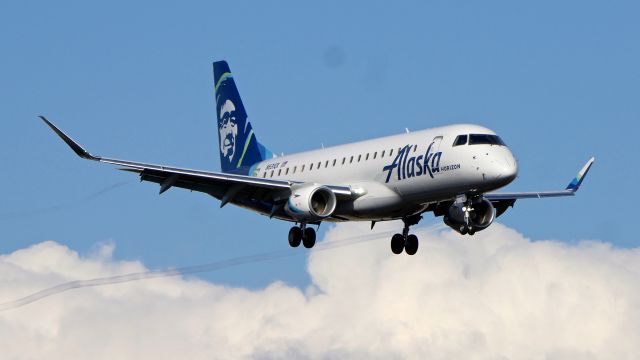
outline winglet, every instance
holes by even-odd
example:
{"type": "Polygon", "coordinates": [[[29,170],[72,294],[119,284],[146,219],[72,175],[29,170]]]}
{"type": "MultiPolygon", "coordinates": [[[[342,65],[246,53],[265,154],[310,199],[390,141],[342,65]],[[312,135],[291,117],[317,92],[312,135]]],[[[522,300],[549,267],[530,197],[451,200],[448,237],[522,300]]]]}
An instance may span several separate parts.
{"type": "Polygon", "coordinates": [[[595,160],[595,157],[592,157],[585,165],[580,171],[577,175],[572,181],[566,188],[566,190],[570,190],[572,192],[577,192],[582,182],[586,176],[592,165],[595,160]]]}
{"type": "Polygon", "coordinates": [[[95,160],[99,161],[100,157],[93,156],[67,135],[58,128],[52,123],[43,116],[39,116],[64,142],[79,156],[84,159],[95,160]]]}

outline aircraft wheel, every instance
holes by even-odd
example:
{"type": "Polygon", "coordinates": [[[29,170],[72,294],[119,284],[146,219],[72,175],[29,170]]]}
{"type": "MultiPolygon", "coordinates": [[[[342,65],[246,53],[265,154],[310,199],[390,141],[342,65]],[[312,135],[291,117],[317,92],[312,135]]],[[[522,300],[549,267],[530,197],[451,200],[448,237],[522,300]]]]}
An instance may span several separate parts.
{"type": "Polygon", "coordinates": [[[288,236],[289,245],[292,247],[298,247],[300,244],[302,240],[302,231],[299,226],[295,226],[290,229],[288,236]]]}
{"type": "Polygon", "coordinates": [[[405,242],[404,237],[400,234],[394,234],[391,240],[391,249],[394,254],[401,254],[405,246],[405,242]]]}
{"type": "Polygon", "coordinates": [[[460,233],[461,235],[465,235],[467,234],[467,230],[466,226],[461,226],[460,229],[460,233]]]}
{"type": "Polygon", "coordinates": [[[471,228],[470,230],[469,228],[468,235],[473,236],[475,234],[475,230],[471,228]]]}
{"type": "Polygon", "coordinates": [[[416,235],[411,234],[407,236],[407,239],[405,245],[405,252],[409,255],[413,255],[417,252],[419,244],[418,239],[416,235]]]}
{"type": "Polygon", "coordinates": [[[316,237],[316,233],[314,229],[310,228],[305,228],[304,233],[304,235],[302,241],[305,248],[311,248],[315,245],[316,237]]]}

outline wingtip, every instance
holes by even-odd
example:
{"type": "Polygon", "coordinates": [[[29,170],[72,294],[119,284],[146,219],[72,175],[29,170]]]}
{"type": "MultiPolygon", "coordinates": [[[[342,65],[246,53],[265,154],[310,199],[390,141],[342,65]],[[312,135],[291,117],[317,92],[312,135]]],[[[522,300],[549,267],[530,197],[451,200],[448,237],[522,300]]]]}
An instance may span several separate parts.
{"type": "Polygon", "coordinates": [[[44,116],[40,115],[38,117],[44,121],[68,146],[79,156],[82,158],[92,160],[100,160],[100,158],[92,155],[83,148],[76,142],[56,126],[44,116]]]}
{"type": "Polygon", "coordinates": [[[580,174],[584,177],[591,167],[595,161],[596,160],[595,156],[592,156],[580,172],[580,174]]]}
{"type": "Polygon", "coordinates": [[[47,125],[52,126],[52,124],[46,117],[42,115],[38,115],[38,119],[39,118],[44,121],[47,125]]]}
{"type": "Polygon", "coordinates": [[[571,191],[575,193],[576,192],[578,191],[582,183],[589,171],[595,161],[595,156],[592,156],[578,173],[577,175],[567,187],[566,189],[571,191]]]}

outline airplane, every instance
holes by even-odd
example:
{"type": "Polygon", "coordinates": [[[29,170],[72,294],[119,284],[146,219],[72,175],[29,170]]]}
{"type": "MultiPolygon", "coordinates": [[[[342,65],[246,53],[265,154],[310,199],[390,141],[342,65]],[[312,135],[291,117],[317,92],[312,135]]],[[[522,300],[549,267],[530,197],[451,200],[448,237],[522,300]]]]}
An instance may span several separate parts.
{"type": "Polygon", "coordinates": [[[270,217],[295,223],[288,233],[289,246],[312,248],[316,241],[316,231],[310,225],[319,226],[324,222],[369,221],[372,229],[377,222],[401,219],[404,224],[403,231],[392,236],[390,242],[392,253],[414,255],[420,246],[417,236],[410,233],[410,226],[416,225],[428,211],[443,219],[444,223],[462,235],[471,235],[488,227],[519,199],[574,196],[595,160],[591,158],[564,190],[552,191],[498,193],[494,191],[512,182],[518,175],[518,164],[508,147],[494,131],[482,126],[470,124],[458,124],[410,132],[278,157],[260,142],[248,118],[233,76],[226,61],[213,62],[215,96],[221,172],[213,172],[144,163],[92,155],[43,116],[39,117],[81,158],[120,166],[122,170],[138,174],[141,180],[160,184],[160,194],[174,187],[201,192],[220,200],[220,208],[230,203],[270,217]]]}

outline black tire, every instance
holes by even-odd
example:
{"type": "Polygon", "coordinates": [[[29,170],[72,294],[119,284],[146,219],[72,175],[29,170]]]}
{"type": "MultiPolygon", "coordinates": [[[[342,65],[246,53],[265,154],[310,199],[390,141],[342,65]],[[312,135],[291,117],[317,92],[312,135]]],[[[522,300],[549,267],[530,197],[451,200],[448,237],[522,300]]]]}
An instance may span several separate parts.
{"type": "Polygon", "coordinates": [[[403,251],[405,246],[405,242],[404,237],[400,234],[395,234],[391,239],[391,249],[394,254],[399,254],[403,251]]]}
{"type": "Polygon", "coordinates": [[[412,234],[407,236],[407,239],[405,245],[405,252],[409,255],[413,255],[417,252],[419,244],[418,237],[412,234]]]}
{"type": "Polygon", "coordinates": [[[302,240],[302,231],[299,227],[295,226],[290,229],[288,237],[289,245],[292,247],[298,247],[300,244],[302,240]]]}
{"type": "Polygon", "coordinates": [[[310,228],[305,228],[304,233],[304,235],[302,241],[305,248],[311,248],[315,245],[316,237],[316,233],[314,229],[310,228]]]}

